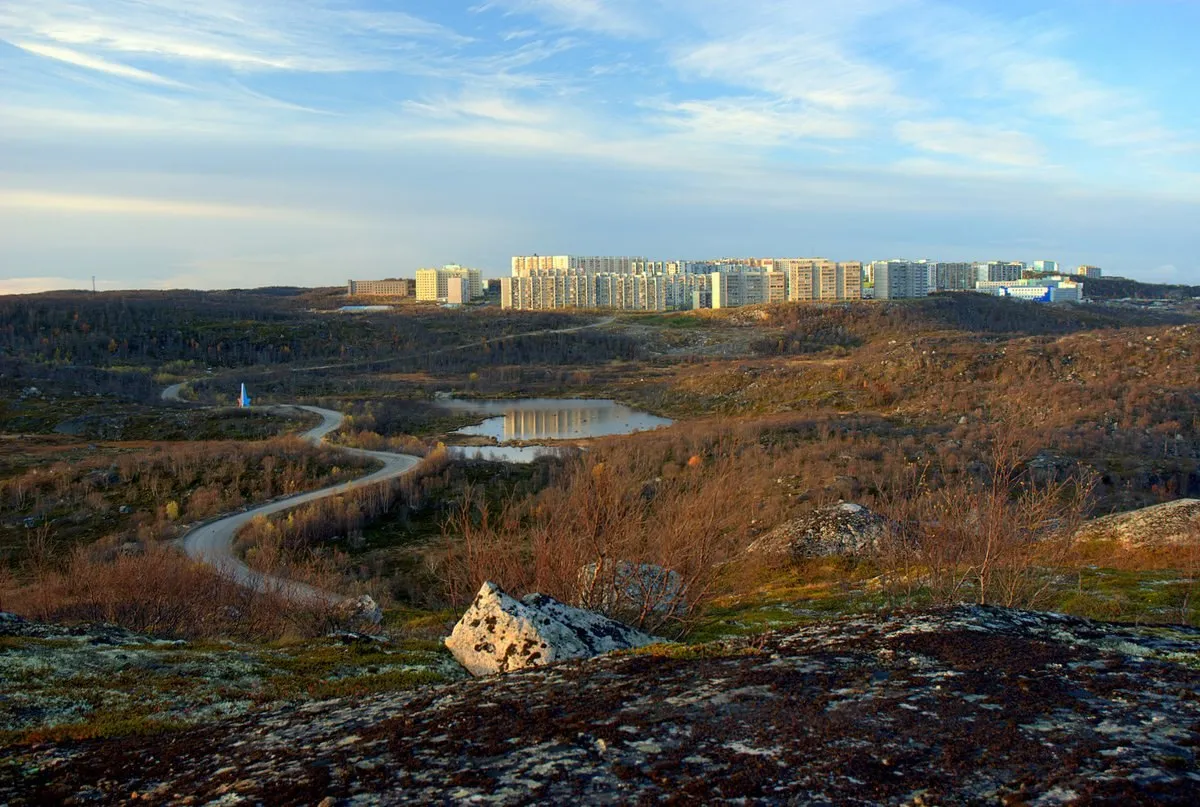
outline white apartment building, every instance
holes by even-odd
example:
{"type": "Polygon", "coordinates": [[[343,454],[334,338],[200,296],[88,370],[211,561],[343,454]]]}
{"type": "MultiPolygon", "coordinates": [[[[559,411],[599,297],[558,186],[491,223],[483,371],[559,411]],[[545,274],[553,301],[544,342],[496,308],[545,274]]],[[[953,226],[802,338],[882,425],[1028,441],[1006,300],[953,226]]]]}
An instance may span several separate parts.
{"type": "Polygon", "coordinates": [[[1057,273],[1059,270],[1059,266],[1056,261],[1048,260],[1035,260],[1032,265],[1033,270],[1040,273],[1057,273]]]}
{"type": "Polygon", "coordinates": [[[460,266],[456,264],[449,264],[441,268],[425,268],[416,270],[416,298],[421,301],[445,302],[449,296],[448,281],[452,278],[461,278],[467,280],[469,300],[481,299],[483,295],[482,274],[480,270],[460,266]]]}
{"type": "Polygon", "coordinates": [[[876,300],[886,300],[925,297],[928,293],[928,264],[923,261],[895,260],[884,260],[872,262],[872,271],[875,279],[874,296],[876,300]]]}

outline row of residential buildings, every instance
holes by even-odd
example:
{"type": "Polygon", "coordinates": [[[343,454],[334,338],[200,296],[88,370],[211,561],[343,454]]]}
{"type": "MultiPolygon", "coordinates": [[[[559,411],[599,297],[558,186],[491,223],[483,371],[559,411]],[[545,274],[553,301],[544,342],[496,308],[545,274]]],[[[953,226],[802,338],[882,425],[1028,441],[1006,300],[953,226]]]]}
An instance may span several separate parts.
{"type": "MultiPolygon", "coordinates": [[[[1083,285],[1059,274],[1055,261],[1017,262],[937,262],[925,260],[882,260],[865,264],[855,261],[838,262],[822,258],[726,258],[697,261],[654,261],[632,256],[513,256],[510,276],[496,281],[501,307],[524,310],[583,308],[656,311],[734,307],[764,303],[914,298],[941,291],[975,291],[1024,299],[1058,302],[1083,300],[1083,285]]],[[[347,282],[349,296],[413,296],[418,300],[462,305],[486,296],[481,271],[452,264],[440,268],[416,270],[416,278],[347,282]]],[[[1076,274],[1099,278],[1100,268],[1082,265],[1076,274]]]]}
{"type": "Polygon", "coordinates": [[[501,307],[517,309],[544,309],[584,307],[658,311],[700,308],[725,308],[753,304],[791,301],[850,300],[862,299],[863,265],[858,262],[836,262],[823,259],[798,259],[728,258],[704,261],[651,261],[638,257],[598,256],[514,256],[511,277],[501,279],[501,307]]]}

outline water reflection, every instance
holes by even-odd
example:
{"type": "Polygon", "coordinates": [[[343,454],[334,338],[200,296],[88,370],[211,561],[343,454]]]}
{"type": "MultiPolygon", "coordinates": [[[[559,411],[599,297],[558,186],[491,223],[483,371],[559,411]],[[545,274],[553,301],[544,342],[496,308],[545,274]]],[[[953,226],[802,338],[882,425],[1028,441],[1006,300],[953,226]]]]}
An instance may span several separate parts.
{"type": "Polygon", "coordinates": [[[459,434],[490,437],[499,442],[551,439],[578,439],[625,434],[671,425],[670,420],[639,411],[610,400],[570,399],[523,399],[508,401],[472,401],[449,399],[440,403],[449,408],[494,415],[479,424],[459,429],[459,434]]]}

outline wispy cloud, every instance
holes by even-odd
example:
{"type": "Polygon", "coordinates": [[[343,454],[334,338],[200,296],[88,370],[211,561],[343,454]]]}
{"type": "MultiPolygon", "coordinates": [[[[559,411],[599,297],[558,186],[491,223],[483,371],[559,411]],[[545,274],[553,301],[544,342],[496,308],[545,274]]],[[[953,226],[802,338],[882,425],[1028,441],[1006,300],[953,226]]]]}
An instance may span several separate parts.
{"type": "Polygon", "coordinates": [[[895,134],[901,142],[924,151],[1010,166],[1031,167],[1042,165],[1046,152],[1033,136],[995,124],[978,124],[960,120],[935,120],[931,121],[901,121],[895,125],[895,134]]]}
{"type": "Polygon", "coordinates": [[[479,13],[497,9],[508,14],[531,15],[551,25],[572,30],[586,30],[618,37],[644,37],[650,34],[651,28],[639,9],[643,9],[649,4],[630,2],[623,0],[491,0],[474,7],[479,13]]]}
{"type": "Polygon", "coordinates": [[[0,188],[0,207],[20,211],[151,217],[246,220],[318,220],[325,224],[337,223],[343,217],[320,212],[276,207],[174,199],[153,198],[0,188]]]}
{"type": "Polygon", "coordinates": [[[67,48],[19,41],[11,43],[16,47],[29,53],[75,66],[119,77],[163,86],[174,87],[182,86],[180,83],[148,71],[94,57],[67,48]]]}
{"type": "Polygon", "coordinates": [[[162,0],[152,4],[131,0],[108,0],[100,6],[60,0],[40,0],[35,6],[12,5],[0,11],[0,39],[56,43],[101,53],[134,55],[169,62],[209,64],[239,71],[254,70],[336,72],[383,69],[391,65],[398,40],[435,40],[458,45],[469,40],[450,30],[402,12],[350,10],[323,3],[296,3],[268,0],[241,3],[236,0],[209,0],[201,4],[183,0],[162,0]]]}

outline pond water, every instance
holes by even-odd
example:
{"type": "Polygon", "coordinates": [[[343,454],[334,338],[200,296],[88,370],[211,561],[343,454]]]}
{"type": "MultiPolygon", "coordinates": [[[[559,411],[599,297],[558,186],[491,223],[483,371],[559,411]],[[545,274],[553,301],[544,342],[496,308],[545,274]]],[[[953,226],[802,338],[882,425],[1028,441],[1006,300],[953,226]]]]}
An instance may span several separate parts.
{"type": "Polygon", "coordinates": [[[459,429],[457,434],[490,437],[501,443],[512,441],[533,441],[547,439],[565,440],[628,434],[671,425],[673,421],[636,410],[611,400],[595,399],[546,399],[478,400],[446,399],[438,402],[443,407],[489,416],[479,424],[459,429]]]}

